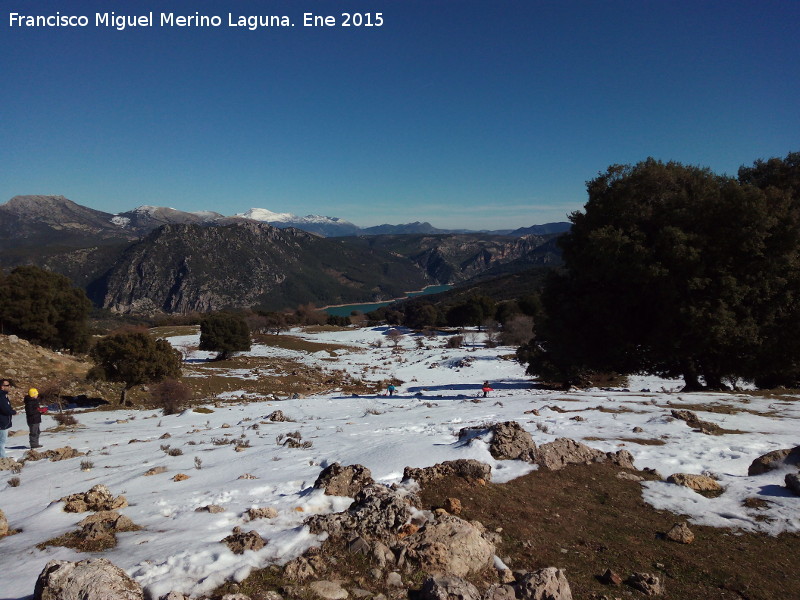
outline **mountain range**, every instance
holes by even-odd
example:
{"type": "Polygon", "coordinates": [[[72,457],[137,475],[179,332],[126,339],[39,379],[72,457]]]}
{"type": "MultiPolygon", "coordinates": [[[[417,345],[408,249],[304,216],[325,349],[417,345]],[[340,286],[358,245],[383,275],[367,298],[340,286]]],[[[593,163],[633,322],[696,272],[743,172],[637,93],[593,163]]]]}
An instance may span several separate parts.
{"type": "Polygon", "coordinates": [[[507,232],[453,232],[434,228],[428,222],[361,228],[342,219],[310,215],[305,217],[256,209],[229,217],[213,212],[186,212],[164,207],[143,206],[117,215],[84,207],[61,196],[18,196],[0,206],[0,267],[9,268],[21,264],[34,264],[65,275],[85,289],[96,306],[124,313],[176,313],[250,307],[278,310],[310,302],[319,305],[380,301],[402,296],[404,292],[434,284],[457,284],[478,276],[521,271],[534,265],[555,265],[561,260],[559,250],[552,242],[564,229],[562,224],[548,224],[507,232]]]}

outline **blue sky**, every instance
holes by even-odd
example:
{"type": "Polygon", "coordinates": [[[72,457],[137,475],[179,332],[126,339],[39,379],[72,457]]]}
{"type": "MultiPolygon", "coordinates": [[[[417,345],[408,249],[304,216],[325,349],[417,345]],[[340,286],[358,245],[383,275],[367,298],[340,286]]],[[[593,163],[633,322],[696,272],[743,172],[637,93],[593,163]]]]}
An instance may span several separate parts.
{"type": "Polygon", "coordinates": [[[0,5],[0,74],[3,92],[0,107],[0,203],[18,194],[61,194],[81,204],[113,213],[146,204],[233,214],[255,206],[279,212],[339,216],[362,226],[426,220],[439,227],[510,228],[561,220],[586,202],[585,182],[614,163],[634,163],[649,157],[705,166],[734,175],[741,164],[800,150],[800,2],[565,1],[319,0],[129,0],[1,0],[0,5]],[[302,27],[303,12],[334,15],[339,23],[343,12],[382,13],[382,27],[302,27]],[[88,15],[89,27],[11,28],[9,14],[52,15],[88,15]],[[154,12],[155,26],[123,30],[94,26],[94,13],[111,11],[129,16],[154,12]],[[216,28],[159,28],[159,13],[219,15],[224,25],[216,28]],[[235,15],[288,15],[296,26],[255,30],[227,26],[229,12],[235,15]]]}

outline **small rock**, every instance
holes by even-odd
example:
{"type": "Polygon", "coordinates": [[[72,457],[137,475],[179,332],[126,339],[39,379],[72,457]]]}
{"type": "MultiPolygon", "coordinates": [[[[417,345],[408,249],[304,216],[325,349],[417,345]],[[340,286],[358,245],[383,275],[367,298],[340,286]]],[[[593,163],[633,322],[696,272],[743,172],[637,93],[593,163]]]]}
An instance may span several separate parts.
{"type": "Polygon", "coordinates": [[[420,600],[480,600],[480,594],[476,587],[468,581],[459,577],[443,576],[445,577],[430,577],[425,580],[420,591],[420,600]]]}
{"type": "Polygon", "coordinates": [[[144,476],[150,476],[163,473],[167,471],[167,468],[164,466],[157,466],[159,467],[154,467],[150,469],[144,473],[144,476]]]}
{"type": "Polygon", "coordinates": [[[625,582],[630,586],[644,593],[648,596],[656,596],[664,593],[664,587],[659,577],[653,574],[647,573],[635,573],[625,582]]]}
{"type": "Polygon", "coordinates": [[[607,569],[599,578],[601,582],[606,585],[613,585],[617,586],[622,584],[622,577],[618,574],[610,569],[607,569]]]}
{"type": "Polygon", "coordinates": [[[278,517],[278,513],[276,509],[271,507],[262,507],[260,508],[251,508],[246,511],[245,515],[249,521],[259,519],[270,519],[278,517]]]}
{"type": "Polygon", "coordinates": [[[401,575],[398,572],[394,571],[387,574],[386,583],[387,587],[394,587],[401,588],[404,586],[401,575]]]}
{"type": "Polygon", "coordinates": [[[672,541],[685,544],[689,544],[693,542],[696,537],[685,522],[684,522],[674,524],[672,528],[666,533],[666,538],[672,541]]]}
{"type": "Polygon", "coordinates": [[[460,515],[462,511],[462,506],[461,501],[457,498],[449,497],[445,499],[443,508],[449,513],[455,515],[460,515]]]}
{"type": "Polygon", "coordinates": [[[667,482],[687,487],[697,492],[722,492],[722,488],[719,483],[710,477],[705,475],[678,473],[670,475],[667,479],[667,482]]]}
{"type": "Polygon", "coordinates": [[[194,512],[199,512],[220,513],[226,510],[221,506],[212,504],[210,505],[206,505],[196,508],[194,512]]]}
{"type": "Polygon", "coordinates": [[[190,476],[182,473],[178,473],[171,479],[176,482],[187,480],[191,477],[190,476]]]}
{"type": "Polygon", "coordinates": [[[308,586],[315,596],[324,600],[343,600],[349,596],[348,592],[337,583],[332,581],[322,580],[311,582],[308,586]]]}

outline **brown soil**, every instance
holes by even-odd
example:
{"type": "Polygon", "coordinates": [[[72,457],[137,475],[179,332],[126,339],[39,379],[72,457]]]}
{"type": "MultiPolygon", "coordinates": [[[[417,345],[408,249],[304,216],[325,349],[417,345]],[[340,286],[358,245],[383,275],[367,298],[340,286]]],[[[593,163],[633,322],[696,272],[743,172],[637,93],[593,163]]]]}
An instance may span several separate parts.
{"type": "Polygon", "coordinates": [[[666,582],[665,600],[684,600],[688,598],[769,600],[780,598],[800,598],[800,580],[797,576],[793,557],[800,555],[800,534],[784,534],[776,537],[694,525],[689,525],[696,537],[692,544],[682,544],[666,540],[663,534],[684,517],[656,509],[642,501],[639,483],[616,478],[618,467],[599,465],[576,466],[557,471],[537,471],[508,483],[477,486],[456,478],[443,480],[422,490],[424,507],[440,507],[447,497],[459,497],[463,506],[462,518],[479,520],[490,530],[500,530],[503,541],[498,553],[512,570],[531,570],[553,566],[564,569],[576,599],[610,596],[645,597],[627,586],[616,587],[601,584],[597,577],[610,569],[626,579],[634,572],[654,573],[666,582]]]}

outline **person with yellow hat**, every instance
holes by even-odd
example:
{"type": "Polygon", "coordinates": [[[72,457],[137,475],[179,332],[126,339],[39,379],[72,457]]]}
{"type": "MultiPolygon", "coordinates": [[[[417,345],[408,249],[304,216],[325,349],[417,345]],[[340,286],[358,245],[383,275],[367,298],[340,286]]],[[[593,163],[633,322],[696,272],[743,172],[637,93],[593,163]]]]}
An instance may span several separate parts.
{"type": "Polygon", "coordinates": [[[35,388],[30,388],[27,395],[24,398],[24,402],[27,422],[29,429],[29,440],[31,449],[40,448],[39,440],[41,419],[42,412],[40,408],[39,399],[39,391],[35,388]]]}

